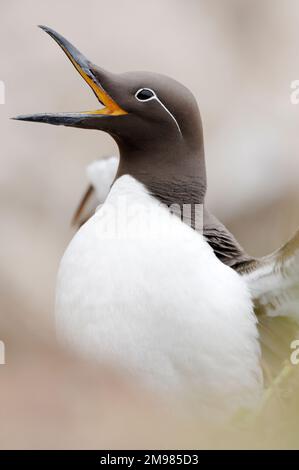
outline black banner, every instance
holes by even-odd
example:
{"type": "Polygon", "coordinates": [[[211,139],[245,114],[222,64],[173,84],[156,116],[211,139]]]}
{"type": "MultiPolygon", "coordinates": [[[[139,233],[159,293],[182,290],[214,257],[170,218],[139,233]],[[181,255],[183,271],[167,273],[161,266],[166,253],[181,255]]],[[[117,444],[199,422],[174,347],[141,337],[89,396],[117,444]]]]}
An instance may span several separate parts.
{"type": "Polygon", "coordinates": [[[106,450],[78,451],[48,451],[0,451],[0,465],[7,463],[31,464],[32,465],[37,464],[38,466],[64,463],[69,464],[73,463],[84,468],[95,468],[120,466],[123,468],[135,468],[152,466],[159,467],[167,465],[178,466],[186,466],[192,468],[200,466],[204,468],[210,468],[211,465],[228,465],[232,468],[240,468],[241,465],[249,465],[253,463],[264,463],[268,465],[271,461],[277,464],[285,465],[296,457],[297,451],[231,451],[180,450],[154,450],[156,451],[142,450],[134,451],[120,450],[110,451],[106,450]]]}

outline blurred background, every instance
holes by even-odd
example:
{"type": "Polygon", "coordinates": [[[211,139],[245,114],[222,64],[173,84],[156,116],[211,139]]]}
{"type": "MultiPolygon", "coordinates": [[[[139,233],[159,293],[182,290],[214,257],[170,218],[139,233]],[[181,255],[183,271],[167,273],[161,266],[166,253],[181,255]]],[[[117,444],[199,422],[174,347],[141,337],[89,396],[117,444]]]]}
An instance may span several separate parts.
{"type": "MultiPolygon", "coordinates": [[[[11,121],[8,117],[35,112],[75,111],[94,108],[95,98],[55,43],[35,25],[42,24],[50,26],[65,36],[95,63],[114,72],[146,70],[167,74],[184,83],[197,97],[203,119],[208,177],[208,206],[230,229],[252,255],[264,255],[279,247],[299,227],[299,137],[299,106],[290,104],[291,82],[299,79],[299,2],[294,0],[116,0],[109,2],[102,0],[51,0],[40,2],[36,0],[11,1],[1,3],[0,36],[0,78],[6,86],[6,103],[0,106],[1,165],[0,178],[1,241],[0,248],[0,339],[6,343],[6,366],[0,366],[0,446],[4,448],[115,447],[194,446],[210,444],[190,425],[182,426],[174,416],[161,419],[161,406],[123,378],[121,372],[79,362],[59,349],[55,342],[53,312],[55,279],[59,261],[73,233],[70,220],[87,183],[85,171],[86,165],[96,158],[116,154],[117,149],[112,139],[104,133],[11,121]]],[[[250,445],[248,438],[240,445],[250,445]]]]}

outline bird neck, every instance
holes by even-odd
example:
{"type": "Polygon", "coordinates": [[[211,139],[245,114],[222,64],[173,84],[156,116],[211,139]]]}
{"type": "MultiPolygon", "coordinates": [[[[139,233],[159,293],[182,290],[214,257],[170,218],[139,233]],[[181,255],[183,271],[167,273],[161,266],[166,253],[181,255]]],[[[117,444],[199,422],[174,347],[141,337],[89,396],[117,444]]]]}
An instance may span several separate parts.
{"type": "Polygon", "coordinates": [[[182,220],[191,227],[201,232],[213,249],[216,256],[225,264],[237,270],[241,269],[245,264],[254,260],[244,250],[225,226],[205,208],[204,203],[207,185],[203,143],[192,149],[178,145],[173,152],[169,152],[169,148],[137,148],[118,142],[120,153],[120,161],[116,179],[124,175],[130,175],[145,186],[152,196],[169,207],[179,206],[182,220]]]}
{"type": "Polygon", "coordinates": [[[206,191],[206,175],[203,145],[197,149],[193,150],[182,144],[178,143],[171,152],[170,147],[166,145],[156,148],[153,146],[138,148],[119,144],[120,156],[120,161],[116,178],[128,174],[133,177],[144,185],[150,193],[162,203],[169,206],[174,204],[183,205],[203,204],[206,191]]]}

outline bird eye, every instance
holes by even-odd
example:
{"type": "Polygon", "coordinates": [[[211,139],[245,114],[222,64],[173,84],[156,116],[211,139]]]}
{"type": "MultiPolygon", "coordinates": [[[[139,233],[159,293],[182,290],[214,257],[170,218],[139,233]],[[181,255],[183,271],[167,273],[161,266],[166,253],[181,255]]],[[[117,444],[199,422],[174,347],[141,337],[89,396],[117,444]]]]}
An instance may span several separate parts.
{"type": "Polygon", "coordinates": [[[147,88],[143,88],[143,89],[138,90],[135,95],[136,98],[140,101],[148,101],[154,97],[155,95],[155,93],[151,90],[147,88]]]}

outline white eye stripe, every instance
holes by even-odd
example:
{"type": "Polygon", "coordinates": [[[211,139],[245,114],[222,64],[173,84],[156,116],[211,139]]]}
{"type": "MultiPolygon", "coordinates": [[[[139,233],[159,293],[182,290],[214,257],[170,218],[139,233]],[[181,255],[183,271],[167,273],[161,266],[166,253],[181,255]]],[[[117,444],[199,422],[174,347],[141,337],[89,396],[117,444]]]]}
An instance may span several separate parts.
{"type": "Polygon", "coordinates": [[[147,102],[152,100],[156,100],[170,116],[172,118],[176,125],[181,136],[182,136],[182,133],[179,125],[175,117],[174,116],[162,102],[153,90],[149,88],[140,88],[135,94],[136,99],[141,102],[147,102]],[[142,100],[138,98],[138,94],[143,90],[151,92],[153,95],[148,98],[144,100],[142,100]]]}
{"type": "Polygon", "coordinates": [[[156,98],[155,98],[158,102],[171,117],[175,123],[181,136],[182,136],[182,133],[179,125],[175,117],[174,116],[168,109],[161,101],[156,95],[156,98]]]}

